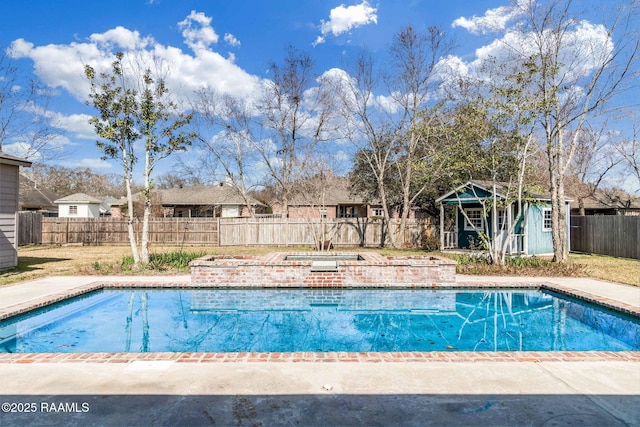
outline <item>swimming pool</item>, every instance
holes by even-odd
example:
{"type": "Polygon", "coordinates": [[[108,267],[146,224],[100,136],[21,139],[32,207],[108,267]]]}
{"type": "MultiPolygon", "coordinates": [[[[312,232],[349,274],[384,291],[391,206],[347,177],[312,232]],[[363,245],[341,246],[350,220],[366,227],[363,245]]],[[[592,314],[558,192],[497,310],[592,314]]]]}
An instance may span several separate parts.
{"type": "Polygon", "coordinates": [[[539,290],[486,290],[268,289],[119,289],[98,291],[3,321],[0,325],[0,352],[11,353],[80,352],[309,352],[476,351],[635,351],[640,349],[640,321],[635,317],[624,315],[556,294],[539,290]]]}

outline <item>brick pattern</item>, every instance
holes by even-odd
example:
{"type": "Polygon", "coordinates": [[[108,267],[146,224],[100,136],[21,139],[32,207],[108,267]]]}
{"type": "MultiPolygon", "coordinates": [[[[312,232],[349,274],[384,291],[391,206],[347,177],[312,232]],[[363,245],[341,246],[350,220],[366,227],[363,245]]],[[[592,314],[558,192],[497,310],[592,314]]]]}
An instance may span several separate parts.
{"type": "MultiPolygon", "coordinates": [[[[272,253],[264,256],[248,257],[220,257],[214,256],[204,257],[191,263],[191,281],[194,286],[221,287],[318,287],[322,288],[343,287],[430,287],[455,283],[455,262],[445,258],[426,256],[402,257],[384,257],[375,253],[361,253],[361,261],[349,260],[338,260],[338,272],[311,272],[311,260],[287,260],[286,256],[307,254],[309,253],[272,253]]],[[[331,256],[354,255],[351,253],[339,253],[332,252],[331,256]]]]}
{"type": "Polygon", "coordinates": [[[471,363],[488,362],[527,362],[531,363],[552,362],[604,362],[611,361],[640,362],[640,352],[625,351],[627,352],[381,352],[377,353],[331,352],[324,353],[304,352],[283,352],[261,353],[252,352],[222,353],[187,352],[175,353],[47,353],[0,354],[0,364],[67,363],[130,363],[134,361],[174,361],[180,363],[261,363],[283,362],[294,363],[316,363],[320,362],[337,363],[384,363],[419,362],[471,363]]]}

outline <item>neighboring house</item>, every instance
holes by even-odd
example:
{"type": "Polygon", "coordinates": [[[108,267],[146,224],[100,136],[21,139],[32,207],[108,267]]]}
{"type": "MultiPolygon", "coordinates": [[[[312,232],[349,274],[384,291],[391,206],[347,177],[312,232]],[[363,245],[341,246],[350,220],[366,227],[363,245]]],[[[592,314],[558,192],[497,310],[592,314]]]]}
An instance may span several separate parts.
{"type": "Polygon", "coordinates": [[[27,167],[31,167],[31,162],[4,153],[0,151],[0,270],[15,268],[17,265],[17,218],[16,214],[19,206],[19,170],[20,166],[27,167]]]}
{"type": "MultiPolygon", "coordinates": [[[[368,202],[361,196],[350,191],[348,179],[341,177],[333,177],[322,188],[318,188],[308,191],[303,191],[303,194],[293,197],[288,203],[287,212],[284,212],[284,207],[281,201],[272,201],[271,206],[274,214],[291,218],[368,218],[384,218],[384,211],[381,203],[368,202]]],[[[408,218],[412,219],[424,217],[418,209],[412,209],[408,218]]],[[[391,214],[394,219],[399,217],[396,211],[391,214]]]]}
{"type": "Polygon", "coordinates": [[[113,205],[118,203],[118,199],[115,198],[110,196],[106,196],[106,197],[102,199],[99,209],[100,213],[100,216],[110,216],[112,215],[111,210],[113,205]]]}
{"type": "MultiPolygon", "coordinates": [[[[490,234],[493,221],[490,211],[484,216],[481,202],[490,202],[493,198],[493,186],[491,182],[483,181],[469,181],[437,199],[441,211],[440,220],[441,250],[458,249],[475,249],[480,243],[479,232],[485,232],[487,224],[490,234]],[[445,210],[447,206],[453,207],[454,216],[450,221],[449,227],[445,225],[447,218],[445,210]]],[[[551,232],[551,204],[549,195],[533,194],[526,194],[523,203],[523,212],[514,229],[514,234],[509,240],[507,250],[507,254],[534,255],[553,255],[553,246],[551,232]]],[[[518,207],[512,196],[508,199],[512,201],[506,206],[498,209],[497,227],[498,231],[497,238],[507,238],[508,231],[518,215],[518,207]]],[[[496,189],[497,199],[502,202],[506,200],[508,188],[503,184],[499,184],[496,189]]],[[[566,226],[567,236],[570,236],[569,207],[571,200],[566,200],[567,213],[566,218],[566,226]]]]}
{"type": "Polygon", "coordinates": [[[100,217],[100,208],[102,201],[96,198],[83,193],[76,193],[53,201],[59,206],[58,211],[59,217],[64,218],[95,218],[100,217]]]}
{"type": "Polygon", "coordinates": [[[58,205],[54,201],[58,199],[60,196],[53,192],[46,189],[42,188],[32,180],[21,174],[20,173],[19,204],[19,211],[25,211],[38,212],[48,217],[54,217],[58,216],[58,205]]]}
{"type": "MultiPolygon", "coordinates": [[[[632,196],[620,190],[614,191],[607,191],[596,189],[590,197],[586,197],[581,200],[584,210],[584,215],[611,215],[634,216],[640,215],[640,198],[632,196]]],[[[571,215],[580,215],[580,200],[576,200],[571,203],[571,215]]]]}
{"type": "MultiPolygon", "coordinates": [[[[151,199],[153,204],[162,206],[162,216],[167,217],[218,217],[227,218],[250,217],[251,213],[238,189],[225,183],[217,186],[204,186],[182,187],[152,191],[151,199]]],[[[266,205],[249,196],[248,200],[251,209],[255,215],[265,214],[266,205]]],[[[124,197],[116,205],[112,205],[112,217],[122,216],[127,207],[127,201],[124,197]]],[[[143,197],[139,194],[134,197],[134,202],[139,203],[143,197]]]]}

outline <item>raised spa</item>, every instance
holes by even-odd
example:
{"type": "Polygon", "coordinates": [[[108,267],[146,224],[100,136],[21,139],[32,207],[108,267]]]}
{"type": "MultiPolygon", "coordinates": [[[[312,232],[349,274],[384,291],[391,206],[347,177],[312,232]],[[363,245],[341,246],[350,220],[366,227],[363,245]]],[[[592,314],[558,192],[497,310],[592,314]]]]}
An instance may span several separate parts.
{"type": "Polygon", "coordinates": [[[194,286],[223,287],[255,287],[262,288],[285,287],[355,288],[360,287],[409,287],[411,288],[455,284],[455,261],[446,258],[433,256],[385,256],[372,252],[353,253],[349,252],[316,253],[302,252],[276,252],[261,256],[207,256],[190,262],[191,282],[194,286]]]}

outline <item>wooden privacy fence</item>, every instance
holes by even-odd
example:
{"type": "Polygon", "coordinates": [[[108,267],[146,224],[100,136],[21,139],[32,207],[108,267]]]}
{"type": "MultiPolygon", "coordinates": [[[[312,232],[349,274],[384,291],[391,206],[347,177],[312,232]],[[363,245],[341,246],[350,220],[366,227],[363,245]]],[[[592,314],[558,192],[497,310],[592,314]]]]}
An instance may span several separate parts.
{"type": "Polygon", "coordinates": [[[597,216],[571,216],[571,230],[570,243],[572,251],[590,253],[628,258],[640,259],[640,216],[611,216],[601,215],[597,216]]]}
{"type": "Polygon", "coordinates": [[[18,212],[17,215],[18,246],[33,245],[42,244],[42,230],[43,214],[36,212],[28,212],[18,212]]]}
{"type": "MultiPolygon", "coordinates": [[[[437,240],[437,228],[433,224],[432,219],[416,220],[410,221],[405,233],[401,236],[398,220],[386,223],[379,219],[360,218],[315,220],[276,218],[152,218],[150,222],[150,243],[158,245],[254,246],[259,245],[282,246],[312,246],[318,241],[330,241],[335,246],[358,246],[379,247],[383,241],[389,246],[391,234],[399,244],[408,247],[422,247],[427,240],[437,240]]],[[[127,220],[119,218],[42,218],[42,244],[81,244],[90,245],[113,244],[128,244],[127,220]]],[[[142,221],[136,221],[134,225],[136,236],[140,236],[142,229],[142,221]]]]}
{"type": "MultiPolygon", "coordinates": [[[[42,244],[61,244],[110,245],[129,244],[128,229],[128,220],[121,218],[44,218],[42,226],[42,244]]],[[[149,240],[152,245],[218,245],[218,233],[217,220],[210,218],[152,218],[149,223],[149,240]]],[[[135,220],[134,225],[134,231],[139,240],[142,230],[142,221],[135,220]]]]}
{"type": "Polygon", "coordinates": [[[362,218],[343,218],[315,219],[311,220],[300,218],[232,218],[234,219],[219,219],[220,233],[220,246],[257,245],[292,245],[312,246],[319,242],[329,241],[335,246],[355,246],[374,247],[389,246],[392,235],[399,246],[412,247],[422,247],[429,238],[437,239],[437,232],[438,228],[434,226],[431,218],[420,220],[411,220],[404,235],[401,234],[399,221],[384,221],[380,219],[362,218]]]}

